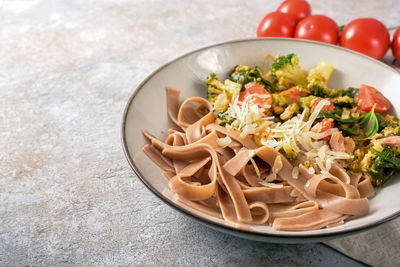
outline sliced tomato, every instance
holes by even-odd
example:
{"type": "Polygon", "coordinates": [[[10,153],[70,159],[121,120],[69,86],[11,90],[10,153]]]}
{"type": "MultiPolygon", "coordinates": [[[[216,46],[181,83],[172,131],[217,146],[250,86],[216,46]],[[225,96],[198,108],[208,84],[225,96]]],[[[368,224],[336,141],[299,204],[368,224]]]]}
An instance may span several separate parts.
{"type": "Polygon", "coordinates": [[[324,99],[328,101],[329,101],[329,104],[328,105],[324,105],[321,110],[321,112],[324,111],[334,112],[335,108],[335,106],[329,98],[317,98],[314,102],[312,107],[311,112],[313,112],[315,108],[320,101],[324,99]]]}
{"type": "Polygon", "coordinates": [[[375,104],[376,105],[374,110],[375,111],[373,112],[380,113],[387,111],[391,108],[391,104],[389,100],[381,93],[376,89],[374,87],[363,84],[362,84],[359,89],[358,102],[358,106],[361,110],[369,112],[372,108],[375,104]]]}
{"type": "Polygon", "coordinates": [[[298,102],[300,98],[300,97],[305,96],[309,93],[309,91],[305,89],[296,87],[294,87],[287,90],[281,92],[280,95],[282,95],[290,97],[293,101],[298,102]]]}
{"type": "MultiPolygon", "coordinates": [[[[321,131],[319,132],[324,132],[334,127],[334,120],[331,118],[323,118],[323,120],[321,122],[321,131]]],[[[326,136],[328,137],[325,137],[322,139],[328,142],[330,138],[330,136],[326,136]]]]}
{"type": "Polygon", "coordinates": [[[256,83],[252,83],[245,86],[245,90],[239,94],[239,101],[255,104],[257,104],[259,108],[264,108],[265,110],[266,111],[270,109],[272,104],[272,97],[270,93],[265,89],[263,85],[256,83]]]}

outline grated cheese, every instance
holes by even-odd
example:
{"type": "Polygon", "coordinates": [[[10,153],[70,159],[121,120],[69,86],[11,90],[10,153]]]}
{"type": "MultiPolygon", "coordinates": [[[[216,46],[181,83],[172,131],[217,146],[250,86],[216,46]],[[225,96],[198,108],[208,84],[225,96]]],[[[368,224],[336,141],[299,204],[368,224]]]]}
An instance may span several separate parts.
{"type": "Polygon", "coordinates": [[[222,147],[226,147],[230,145],[232,141],[232,139],[228,136],[227,136],[223,138],[218,138],[217,140],[217,144],[222,147]]]}
{"type": "Polygon", "coordinates": [[[292,178],[294,179],[298,179],[299,172],[299,168],[296,166],[295,166],[292,171],[292,178]]]}
{"type": "Polygon", "coordinates": [[[260,184],[266,186],[266,187],[275,188],[283,188],[283,184],[268,183],[266,182],[260,182],[260,184]]]}
{"type": "Polygon", "coordinates": [[[272,172],[271,174],[267,176],[264,180],[265,182],[269,182],[273,181],[277,178],[276,173],[274,173],[272,172]]]}
{"type": "MultiPolygon", "coordinates": [[[[266,117],[264,108],[260,108],[257,104],[251,103],[251,97],[240,102],[237,95],[223,114],[231,123],[226,125],[226,128],[240,131],[240,136],[244,137],[250,134],[257,134],[262,137],[260,139],[260,144],[278,150],[283,149],[288,156],[295,158],[297,153],[305,149],[306,157],[314,159],[321,172],[328,173],[332,165],[336,163],[337,160],[353,158],[348,153],[332,151],[328,145],[320,139],[327,137],[340,130],[336,128],[332,128],[321,133],[322,124],[318,123],[313,125],[317,117],[325,105],[330,105],[329,101],[322,99],[315,107],[311,114],[307,119],[308,108],[304,109],[303,112],[282,123],[277,123],[273,121],[274,117],[266,117]]],[[[274,178],[272,174],[278,172],[278,167],[272,169],[271,177],[266,177],[270,179],[274,178]]],[[[308,172],[315,174],[314,168],[310,168],[308,172]]],[[[278,164],[277,158],[275,163],[278,164]]]]}
{"type": "Polygon", "coordinates": [[[272,169],[272,173],[277,173],[282,169],[283,165],[281,156],[277,156],[275,159],[272,169]]]}

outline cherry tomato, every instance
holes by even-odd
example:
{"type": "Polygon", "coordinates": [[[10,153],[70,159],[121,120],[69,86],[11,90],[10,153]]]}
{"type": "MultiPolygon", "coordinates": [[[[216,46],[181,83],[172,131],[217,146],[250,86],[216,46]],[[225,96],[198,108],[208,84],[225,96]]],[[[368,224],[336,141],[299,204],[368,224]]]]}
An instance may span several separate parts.
{"type": "Polygon", "coordinates": [[[361,85],[359,89],[358,102],[358,106],[361,110],[369,112],[372,108],[375,104],[376,105],[374,111],[374,112],[379,113],[384,112],[390,109],[391,108],[391,104],[389,100],[381,93],[376,89],[373,87],[364,84],[362,85],[361,85]]]}
{"type": "Polygon", "coordinates": [[[257,83],[253,83],[248,86],[246,86],[246,89],[239,94],[239,101],[255,104],[257,104],[259,108],[264,108],[266,112],[268,110],[269,110],[272,104],[272,97],[270,93],[265,89],[263,85],[257,83]]]}
{"type": "Polygon", "coordinates": [[[293,34],[295,26],[295,22],[288,14],[276,11],[267,14],[261,21],[258,26],[257,31],[257,37],[293,37],[293,34]]]}
{"type": "Polygon", "coordinates": [[[321,110],[321,112],[324,111],[334,112],[335,108],[335,106],[329,98],[319,98],[321,97],[317,98],[314,102],[312,107],[311,112],[313,112],[318,103],[323,99],[327,100],[328,102],[329,100],[329,104],[328,105],[324,105],[321,110]]]}
{"type": "Polygon", "coordinates": [[[397,61],[398,62],[400,63],[400,27],[398,27],[393,36],[392,44],[391,46],[393,55],[397,61]]]}
{"type": "Polygon", "coordinates": [[[295,102],[298,102],[300,97],[307,95],[310,92],[305,89],[300,88],[296,87],[294,87],[287,90],[281,92],[280,95],[288,96],[290,98],[295,102]]]}
{"type": "MultiPolygon", "coordinates": [[[[334,127],[334,120],[331,118],[323,118],[323,120],[321,122],[321,131],[319,132],[323,132],[328,130],[334,127]]],[[[326,136],[328,137],[325,137],[322,139],[328,142],[330,138],[330,136],[326,136]]]]}
{"type": "Polygon", "coordinates": [[[310,15],[311,13],[311,8],[308,2],[303,0],[284,0],[277,9],[277,11],[279,11],[283,13],[287,13],[295,22],[296,23],[300,21],[302,19],[310,15]]]}
{"type": "Polygon", "coordinates": [[[296,27],[294,37],[296,38],[313,40],[323,42],[334,44],[337,44],[338,40],[339,33],[339,29],[337,25],[333,20],[326,16],[322,15],[310,15],[299,22],[296,27]]]}
{"type": "Polygon", "coordinates": [[[384,24],[377,20],[373,18],[359,18],[352,21],[346,25],[342,33],[340,40],[340,45],[347,48],[363,53],[379,60],[384,56],[389,47],[390,43],[390,36],[388,31],[384,24]]]}

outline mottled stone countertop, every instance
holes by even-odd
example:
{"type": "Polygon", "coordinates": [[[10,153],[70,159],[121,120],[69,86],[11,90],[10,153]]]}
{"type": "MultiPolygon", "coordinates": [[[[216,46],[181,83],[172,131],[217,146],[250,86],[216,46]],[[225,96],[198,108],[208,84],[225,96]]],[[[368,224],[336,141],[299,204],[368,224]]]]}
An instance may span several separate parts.
{"type": "MultiPolygon", "coordinates": [[[[255,36],[255,28],[263,15],[277,7],[280,1],[238,1],[187,1],[169,0],[159,1],[51,0],[0,0],[0,254],[0,266],[46,265],[51,266],[84,265],[135,266],[192,265],[211,266],[215,265],[240,266],[245,264],[258,265],[356,266],[361,264],[321,244],[285,245],[254,242],[226,235],[207,228],[172,209],[152,194],[134,175],[123,155],[120,139],[120,125],[124,106],[136,87],[152,70],[183,53],[202,46],[228,40],[255,36]]],[[[311,0],[314,13],[323,13],[343,24],[356,17],[371,16],[381,19],[388,27],[400,24],[398,1],[326,1],[311,0]]]]}

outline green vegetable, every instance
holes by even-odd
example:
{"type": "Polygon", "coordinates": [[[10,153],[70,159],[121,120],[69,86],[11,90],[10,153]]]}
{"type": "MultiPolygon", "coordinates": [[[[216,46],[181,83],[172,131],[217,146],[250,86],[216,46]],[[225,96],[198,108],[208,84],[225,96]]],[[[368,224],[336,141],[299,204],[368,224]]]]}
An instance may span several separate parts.
{"type": "Polygon", "coordinates": [[[324,118],[332,118],[338,123],[343,124],[338,126],[339,130],[343,131],[345,134],[352,135],[359,135],[359,128],[364,129],[367,137],[372,137],[378,132],[379,128],[379,122],[373,108],[369,113],[364,114],[357,118],[351,116],[347,119],[343,119],[337,114],[325,111],[321,112],[317,117],[317,119],[324,118]]]}
{"type": "Polygon", "coordinates": [[[399,171],[400,171],[400,158],[396,157],[393,152],[389,147],[385,146],[383,150],[380,152],[376,150],[375,149],[375,154],[380,157],[389,164],[393,165],[390,167],[396,170],[399,171]]]}
{"type": "Polygon", "coordinates": [[[358,95],[359,89],[357,88],[350,87],[346,90],[341,90],[341,95],[344,96],[348,96],[352,98],[353,98],[358,95]]]}
{"type": "Polygon", "coordinates": [[[251,82],[255,82],[264,85],[265,89],[270,92],[280,91],[281,90],[272,83],[269,81],[263,78],[263,74],[262,69],[256,66],[253,68],[248,67],[250,66],[241,65],[237,65],[233,70],[230,75],[229,77],[231,81],[244,85],[251,82]]]}
{"type": "Polygon", "coordinates": [[[292,101],[291,100],[289,96],[282,95],[278,94],[272,94],[273,103],[275,106],[284,107],[288,106],[292,101]]]}
{"type": "Polygon", "coordinates": [[[307,81],[307,86],[310,90],[312,95],[320,97],[325,98],[329,97],[330,98],[338,96],[338,90],[328,88],[327,83],[330,78],[331,74],[333,73],[334,69],[333,65],[327,62],[320,62],[316,67],[312,69],[308,72],[307,81]]]}
{"type": "Polygon", "coordinates": [[[334,66],[331,64],[327,62],[324,61],[319,63],[316,67],[310,70],[307,77],[308,85],[310,87],[314,85],[324,88],[327,88],[327,83],[330,78],[330,77],[334,70],[334,66]]]}
{"type": "Polygon", "coordinates": [[[379,131],[380,131],[384,128],[391,125],[390,124],[390,123],[386,121],[382,114],[378,113],[375,114],[378,120],[379,126],[379,131]]]}
{"type": "Polygon", "coordinates": [[[387,182],[395,173],[396,171],[400,171],[400,158],[398,158],[390,147],[385,146],[382,151],[377,151],[376,149],[372,149],[372,153],[375,155],[368,167],[365,171],[371,176],[371,180],[374,186],[380,186],[387,182]]]}
{"type": "Polygon", "coordinates": [[[214,103],[219,94],[225,93],[224,92],[224,86],[223,84],[216,75],[215,73],[212,73],[208,75],[206,79],[206,84],[208,85],[207,90],[207,94],[208,100],[211,104],[215,104],[214,103]]]}
{"type": "Polygon", "coordinates": [[[370,165],[369,167],[365,172],[370,175],[371,179],[371,183],[375,186],[378,187],[382,185],[388,181],[395,174],[395,170],[393,169],[392,168],[392,164],[389,163],[380,157],[378,156],[372,160],[370,165]]]}
{"type": "Polygon", "coordinates": [[[332,118],[336,121],[340,123],[347,124],[353,124],[357,123],[360,119],[360,117],[357,118],[349,116],[351,117],[348,119],[343,119],[336,114],[326,111],[322,111],[317,117],[317,119],[324,118],[332,118]]]}
{"type": "Polygon", "coordinates": [[[343,96],[339,96],[335,98],[332,99],[332,101],[335,105],[336,106],[344,108],[344,107],[351,108],[356,105],[356,101],[352,98],[347,95],[343,96]]]}
{"type": "Polygon", "coordinates": [[[222,112],[218,113],[217,119],[216,121],[219,125],[224,126],[229,125],[235,121],[235,119],[228,119],[225,113],[226,112],[222,112]]]}
{"type": "Polygon", "coordinates": [[[303,110],[306,108],[307,108],[311,110],[312,102],[312,101],[318,97],[311,95],[310,96],[302,97],[299,98],[299,102],[300,106],[303,110]]]}
{"type": "MultiPolygon", "coordinates": [[[[354,100],[354,97],[358,95],[358,88],[354,88],[350,87],[347,89],[331,89],[326,86],[324,86],[320,84],[314,84],[308,83],[308,87],[313,95],[325,98],[348,97],[353,99],[353,100],[349,100],[348,98],[346,102],[350,102],[349,101],[353,103],[354,100]]],[[[347,98],[345,98],[341,100],[343,101],[345,99],[347,98]]],[[[342,104],[345,105],[347,104],[342,104]]]]}
{"type": "Polygon", "coordinates": [[[286,107],[286,108],[284,112],[280,115],[280,119],[284,120],[284,121],[289,119],[293,117],[293,116],[299,112],[299,108],[298,104],[294,103],[293,103],[286,107]]]}
{"type": "Polygon", "coordinates": [[[280,86],[287,88],[300,85],[305,87],[307,84],[306,72],[300,67],[298,57],[294,54],[289,54],[285,56],[281,56],[272,64],[270,73],[269,74],[270,78],[280,86]]]}
{"type": "Polygon", "coordinates": [[[379,128],[379,123],[377,118],[374,112],[375,106],[376,105],[374,105],[370,112],[365,114],[361,116],[362,118],[360,122],[360,126],[364,129],[367,137],[371,137],[375,135],[378,132],[379,128]]]}
{"type": "Polygon", "coordinates": [[[326,98],[331,98],[339,96],[340,91],[335,89],[329,89],[328,87],[324,87],[317,84],[311,84],[313,85],[309,85],[309,87],[311,94],[319,97],[326,98]]]}
{"type": "Polygon", "coordinates": [[[206,79],[206,84],[208,85],[207,90],[208,101],[213,105],[214,112],[218,112],[225,111],[228,107],[231,100],[232,99],[239,95],[242,85],[227,79],[223,84],[213,72],[206,79]]]}
{"type": "Polygon", "coordinates": [[[250,71],[250,67],[249,66],[241,65],[237,65],[231,73],[230,75],[230,79],[235,82],[243,85],[253,81],[253,78],[249,76],[250,71]]]}
{"type": "Polygon", "coordinates": [[[360,135],[360,129],[359,124],[349,125],[351,124],[340,124],[339,123],[338,128],[344,135],[356,135],[354,136],[360,135]]]}

